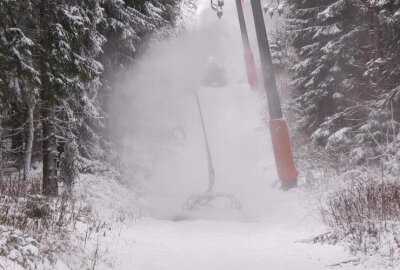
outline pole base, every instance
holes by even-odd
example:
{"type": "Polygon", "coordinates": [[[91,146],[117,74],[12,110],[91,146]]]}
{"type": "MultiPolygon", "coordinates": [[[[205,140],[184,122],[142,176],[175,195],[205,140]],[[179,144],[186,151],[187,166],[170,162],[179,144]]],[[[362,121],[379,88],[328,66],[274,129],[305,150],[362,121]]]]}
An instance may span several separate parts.
{"type": "Polygon", "coordinates": [[[287,191],[293,188],[295,188],[299,185],[297,185],[297,180],[283,180],[285,181],[281,181],[281,189],[285,191],[287,191]]]}
{"type": "Polygon", "coordinates": [[[247,51],[244,55],[246,67],[248,82],[252,89],[254,89],[257,87],[258,83],[258,78],[253,55],[251,51],[247,51]]]}
{"type": "Polygon", "coordinates": [[[287,181],[289,182],[297,179],[298,175],[295,165],[291,147],[288,129],[285,119],[271,119],[270,122],[270,130],[274,154],[279,178],[283,183],[287,181]]]}

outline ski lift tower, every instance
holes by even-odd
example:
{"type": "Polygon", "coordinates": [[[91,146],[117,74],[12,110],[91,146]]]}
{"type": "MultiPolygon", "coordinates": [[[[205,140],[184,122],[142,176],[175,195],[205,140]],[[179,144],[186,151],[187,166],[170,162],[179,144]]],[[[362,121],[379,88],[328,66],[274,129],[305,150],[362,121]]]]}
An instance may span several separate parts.
{"type": "Polygon", "coordinates": [[[287,124],[285,119],[283,117],[280,100],[278,94],[275,75],[273,69],[272,59],[269,46],[263,13],[260,0],[251,0],[257,38],[258,43],[265,90],[267,95],[270,120],[270,131],[275,159],[278,175],[281,181],[282,187],[285,190],[293,188],[297,186],[297,179],[298,173],[296,169],[292,152],[287,124]]]}
{"type": "MultiPolygon", "coordinates": [[[[297,181],[298,173],[295,166],[288,129],[286,121],[283,116],[277,88],[275,75],[273,69],[272,59],[266,30],[261,0],[250,0],[253,12],[260,57],[264,86],[267,97],[270,120],[269,125],[275,159],[278,175],[281,181],[281,185],[282,189],[286,190],[297,187],[297,181]]],[[[236,0],[238,10],[239,20],[245,52],[250,51],[250,49],[243,13],[241,0],[236,0]]],[[[224,0],[218,0],[217,5],[211,0],[211,7],[216,11],[219,18],[223,15],[224,0]]],[[[272,17],[274,8],[268,8],[274,0],[270,4],[266,6],[266,9],[272,17]]],[[[278,12],[280,15],[283,10],[278,0],[278,12]]]]}
{"type": "Polygon", "coordinates": [[[236,5],[237,9],[240,28],[243,45],[246,68],[248,82],[251,87],[254,88],[256,87],[258,83],[258,79],[253,55],[251,51],[245,20],[244,15],[242,3],[245,0],[236,0],[236,5]]]}

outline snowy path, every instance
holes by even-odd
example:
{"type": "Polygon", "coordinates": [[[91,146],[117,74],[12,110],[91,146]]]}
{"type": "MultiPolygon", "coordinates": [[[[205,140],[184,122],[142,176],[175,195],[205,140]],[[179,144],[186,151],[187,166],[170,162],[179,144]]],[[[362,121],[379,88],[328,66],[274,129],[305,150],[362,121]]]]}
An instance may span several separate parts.
{"type": "MultiPolygon", "coordinates": [[[[194,136],[200,133],[198,122],[186,130],[187,139],[179,151],[161,160],[153,177],[167,181],[168,185],[159,184],[152,187],[142,199],[148,204],[148,209],[153,217],[115,231],[113,236],[107,237],[110,241],[105,243],[113,260],[113,269],[127,270],[131,269],[140,270],[162,269],[171,270],[217,270],[234,269],[315,270],[330,268],[335,264],[348,260],[349,256],[339,247],[297,242],[324,232],[323,225],[310,215],[305,200],[299,192],[283,192],[271,186],[277,178],[267,129],[262,127],[262,119],[260,111],[260,93],[250,91],[246,84],[217,89],[205,88],[201,89],[201,98],[205,117],[210,135],[210,142],[214,157],[218,191],[231,192],[237,196],[243,204],[243,210],[210,209],[198,212],[188,212],[181,210],[181,205],[192,192],[198,192],[205,189],[207,178],[207,171],[205,165],[205,156],[201,136],[194,136]]],[[[350,263],[337,267],[341,269],[363,269],[350,263]]]]}
{"type": "MultiPolygon", "coordinates": [[[[114,242],[112,246],[119,248],[118,258],[114,263],[113,269],[126,270],[130,269],[145,270],[155,269],[184,270],[190,269],[195,270],[223,270],[227,269],[238,270],[248,269],[255,270],[267,269],[284,270],[310,270],[324,269],[333,264],[343,261],[346,257],[338,247],[304,244],[294,242],[302,236],[296,231],[289,230],[266,223],[247,223],[223,221],[184,221],[178,222],[154,221],[140,222],[131,229],[122,233],[123,238],[119,238],[119,243],[114,242]]],[[[345,265],[339,269],[347,269],[345,265]]],[[[357,269],[349,265],[349,269],[357,269]]]]}
{"type": "MultiPolygon", "coordinates": [[[[168,42],[142,60],[142,66],[136,70],[137,78],[131,78],[124,87],[128,90],[122,108],[132,108],[132,111],[119,113],[130,117],[123,121],[126,131],[124,142],[125,162],[132,168],[147,168],[149,173],[145,174],[146,189],[141,199],[151,218],[112,231],[102,241],[102,246],[107,248],[111,269],[126,270],[189,270],[244,270],[272,269],[277,270],[321,270],[350,258],[340,247],[297,242],[324,232],[322,224],[313,217],[306,200],[299,191],[283,192],[273,185],[277,180],[274,160],[262,104],[263,92],[250,90],[246,83],[239,29],[237,23],[234,1],[227,3],[224,18],[220,22],[208,7],[209,1],[204,0],[196,20],[198,29],[186,37],[168,42]],[[203,111],[209,137],[216,175],[216,191],[233,193],[243,204],[242,210],[211,209],[198,212],[183,211],[181,207],[190,194],[205,191],[208,179],[206,159],[199,118],[192,91],[199,91],[203,111]],[[227,68],[228,86],[223,88],[198,88],[202,73],[197,69],[210,52],[219,53],[227,68]]],[[[342,269],[362,269],[349,263],[338,267],[342,269]]]]}

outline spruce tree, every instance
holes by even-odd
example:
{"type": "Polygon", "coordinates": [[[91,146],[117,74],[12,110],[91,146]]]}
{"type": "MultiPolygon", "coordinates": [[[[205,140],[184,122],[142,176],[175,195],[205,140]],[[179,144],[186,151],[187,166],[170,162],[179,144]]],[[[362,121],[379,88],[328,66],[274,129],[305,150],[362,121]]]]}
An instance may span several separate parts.
{"type": "Polygon", "coordinates": [[[39,72],[35,64],[34,55],[38,49],[30,22],[30,14],[32,10],[32,3],[28,1],[13,0],[15,1],[0,1],[0,8],[2,15],[0,19],[0,68],[2,71],[0,75],[0,96],[2,124],[2,133],[12,140],[10,152],[12,152],[18,169],[23,167],[25,178],[28,178],[30,162],[32,154],[32,148],[34,127],[33,110],[37,97],[37,89],[40,82],[39,72]],[[7,116],[11,113],[12,117],[7,116]]]}
{"type": "Polygon", "coordinates": [[[107,96],[111,94],[112,82],[116,74],[127,69],[143,50],[145,41],[159,29],[168,29],[173,26],[178,15],[178,0],[144,0],[140,1],[118,0],[9,0],[0,2],[0,31],[0,67],[3,71],[0,75],[0,138],[11,138],[11,146],[5,153],[0,146],[0,159],[17,152],[23,154],[19,159],[25,161],[23,166],[28,179],[33,143],[42,144],[43,178],[43,193],[52,196],[58,195],[58,179],[71,184],[80,170],[105,156],[103,139],[104,123],[103,119],[107,111],[107,96]]]}
{"type": "MultiPolygon", "coordinates": [[[[379,154],[380,144],[394,139],[392,135],[387,135],[388,128],[397,129],[397,124],[392,121],[397,118],[396,99],[396,89],[398,85],[399,43],[398,18],[399,1],[381,1],[333,0],[319,1],[304,0],[300,1],[288,1],[287,18],[287,28],[292,37],[292,43],[298,62],[292,69],[293,79],[292,83],[294,98],[290,108],[299,118],[297,125],[298,130],[309,134],[314,142],[334,152],[341,151],[345,153],[351,151],[355,160],[362,161],[367,156],[372,157],[379,154]]],[[[395,129],[390,134],[397,133],[395,129]]]]}
{"type": "Polygon", "coordinates": [[[351,69],[352,63],[348,55],[355,57],[361,53],[357,38],[357,29],[352,28],[356,24],[357,16],[353,16],[355,8],[344,0],[318,1],[304,0],[302,1],[289,1],[288,28],[292,36],[292,45],[295,50],[298,61],[292,68],[293,80],[293,85],[296,97],[293,103],[293,107],[299,114],[298,129],[312,133],[313,139],[323,144],[327,144],[327,139],[336,131],[346,126],[343,122],[344,115],[336,113],[342,112],[350,98],[351,87],[355,87],[351,77],[344,81],[343,73],[347,69],[351,69]]]}
{"type": "MultiPolygon", "coordinates": [[[[48,195],[57,195],[57,145],[63,149],[62,145],[72,139],[83,138],[85,134],[80,134],[83,128],[87,132],[90,119],[98,116],[98,107],[95,99],[100,85],[99,80],[102,69],[101,64],[94,59],[100,51],[102,38],[95,29],[96,13],[98,9],[97,1],[51,1],[41,0],[40,7],[38,29],[41,34],[41,57],[40,61],[41,71],[41,91],[43,135],[43,192],[48,195]]],[[[71,153],[78,153],[76,148],[66,155],[71,157],[71,153]]],[[[78,145],[72,143],[67,149],[72,145],[78,145]]]]}

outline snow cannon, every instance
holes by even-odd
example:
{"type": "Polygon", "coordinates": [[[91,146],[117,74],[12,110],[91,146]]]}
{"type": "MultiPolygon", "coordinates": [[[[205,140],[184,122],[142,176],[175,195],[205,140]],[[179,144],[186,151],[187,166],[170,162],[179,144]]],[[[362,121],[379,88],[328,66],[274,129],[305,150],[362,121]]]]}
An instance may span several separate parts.
{"type": "Polygon", "coordinates": [[[219,63],[222,61],[219,61],[215,58],[211,56],[208,60],[206,72],[202,82],[202,85],[208,87],[223,87],[227,85],[226,73],[225,68],[219,63]]]}
{"type": "Polygon", "coordinates": [[[235,196],[231,194],[214,192],[215,178],[214,168],[212,158],[210,145],[208,139],[205,123],[201,107],[200,99],[198,94],[195,95],[201,125],[203,134],[205,150],[207,159],[208,171],[208,187],[206,191],[198,194],[194,194],[188,198],[186,202],[183,206],[184,209],[189,210],[198,210],[206,208],[214,208],[221,205],[225,208],[236,209],[241,209],[241,204],[235,196]]]}

